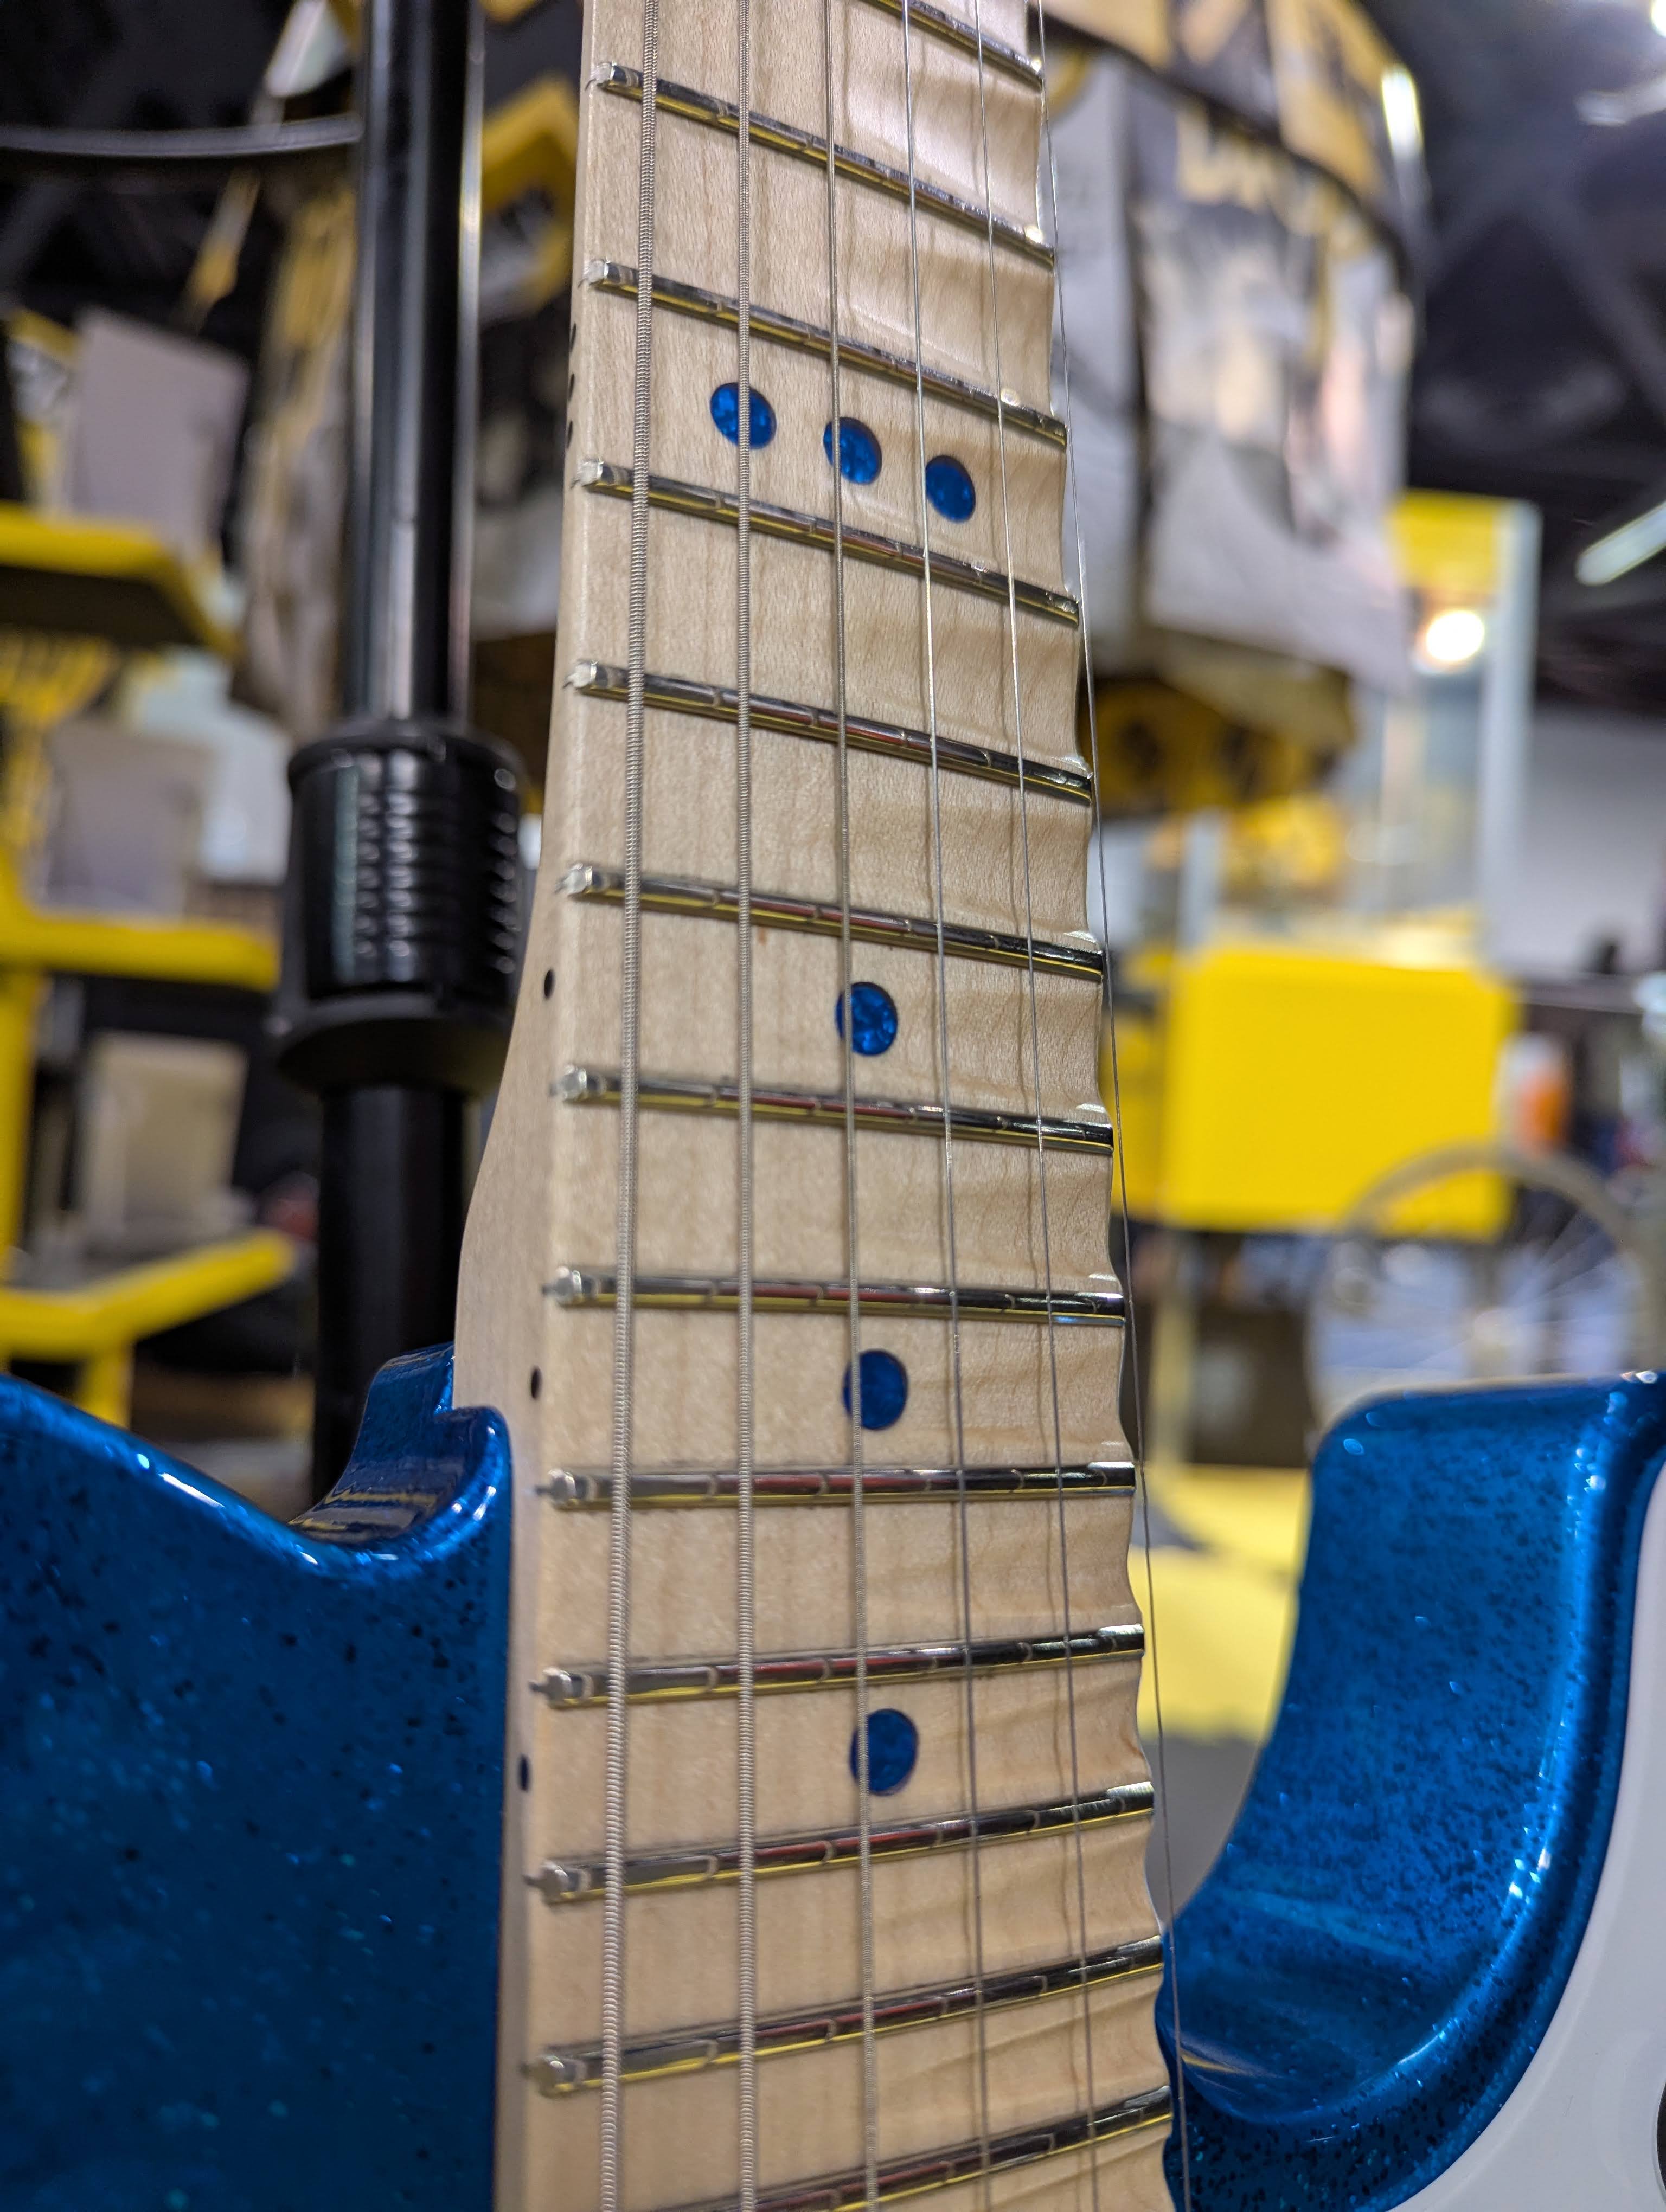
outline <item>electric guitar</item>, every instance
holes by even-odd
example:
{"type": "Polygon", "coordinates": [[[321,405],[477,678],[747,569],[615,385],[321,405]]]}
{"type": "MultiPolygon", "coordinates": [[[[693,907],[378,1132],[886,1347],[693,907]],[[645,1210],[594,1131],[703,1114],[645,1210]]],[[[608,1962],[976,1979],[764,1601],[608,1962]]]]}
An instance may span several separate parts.
{"type": "Polygon", "coordinates": [[[835,2212],[921,2196],[942,2209],[1653,2204],[1663,1932],[1652,1903],[1666,1534],[1644,1522],[1666,1425],[1654,1379],[1367,1408],[1326,1442],[1286,1709],[1220,1869],[1164,1946],[1142,1874],[1153,1790],[1134,1726],[1143,1630],[1126,1566],[1135,1473],[1116,1416],[1123,1297],[1105,1256],[1112,1130],[1093,1103],[1104,963],[1081,927],[1093,793],[1073,744],[1082,627],[1061,550],[1068,443],[1050,391],[1044,86],[1018,0],[593,0],[587,15],[562,633],[540,879],[511,1055],[470,1218],[456,1346],[386,1370],[344,1481],[290,1528],[24,1385],[0,1384],[8,1474],[0,1854],[0,2206],[7,2212],[835,2212]]]}

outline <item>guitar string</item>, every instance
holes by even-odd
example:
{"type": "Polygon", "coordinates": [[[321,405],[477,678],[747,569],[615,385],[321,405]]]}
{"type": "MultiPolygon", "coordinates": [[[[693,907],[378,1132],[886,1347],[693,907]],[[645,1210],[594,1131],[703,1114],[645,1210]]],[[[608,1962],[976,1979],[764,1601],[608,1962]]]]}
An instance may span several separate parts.
{"type": "MultiPolygon", "coordinates": [[[[1069,1540],[1052,1261],[1036,963],[1028,787],[1006,437],[1006,398],[1001,353],[998,270],[994,238],[994,196],[989,163],[986,72],[981,0],[973,0],[982,135],[988,271],[1005,571],[1007,578],[1006,628],[1009,644],[1024,893],[1031,1073],[1035,1101],[1038,1209],[1046,1307],[1046,1346],[1056,1484],[1061,1615],[1067,1656],[1063,1672],[1070,1771],[1078,1943],[1081,1982],[1084,2077],[1087,2107],[1095,2109],[1093,1995],[1087,1966],[1090,1941],[1075,1670],[1073,1657],[1069,1540]]],[[[1093,2212],[1099,2205],[1099,2161],[1090,2156],[1088,2176],[1093,2212]]]]}
{"type": "Polygon", "coordinates": [[[839,259],[831,0],[822,0],[826,240],[833,518],[833,641],[836,726],[836,793],[840,909],[840,1001],[842,1009],[846,1234],[849,1288],[848,1301],[848,1451],[851,1470],[852,1591],[855,1657],[855,1752],[859,1867],[859,1922],[864,2192],[868,2206],[877,2205],[879,2185],[879,2084],[874,2014],[875,1990],[865,1502],[855,1088],[851,846],[848,726],[848,684],[842,452],[842,385],[839,333],[839,259]]]}
{"type": "MultiPolygon", "coordinates": [[[[1193,2201],[1181,2023],[1179,1948],[1176,1924],[1172,1840],[1168,1815],[1167,1747],[1161,1686],[1160,1646],[1152,1556],[1151,1506],[1138,1363],[1138,1334],[1131,1285],[1131,1237],[1115,994],[1107,946],[1105,1017],[1111,1062],[1113,1125],[1116,1133],[1116,1180],[1123,1281],[1127,1292],[1127,1350],[1133,1413],[1131,1447],[1140,1502],[1146,1595],[1146,1649],[1152,1683],[1156,1740],[1156,1785],[1162,1820],[1162,1853],[1166,1911],[1165,1940],[1175,2055],[1176,2136],[1179,2145],[1183,2212],[1192,2212],[1193,2201]]],[[[1047,61],[1047,10],[1044,0],[1037,0],[1037,15],[1052,239],[1060,275],[1055,295],[1067,450],[1067,488],[1073,521],[1077,594],[1081,611],[1081,646],[1092,783],[1093,838],[1100,888],[1102,928],[1109,911],[1104,837],[1105,816],[1099,778],[1091,620],[1075,447],[1070,360],[1060,234],[1058,167],[1047,61]]]]}
{"type": "Polygon", "coordinates": [[[602,2014],[603,2078],[600,2116],[600,2212],[621,2212],[635,1261],[636,1247],[645,663],[646,662],[658,76],[658,0],[644,0],[633,398],[619,1110],[608,1563],[608,1696],[605,1735],[602,2014]]]}
{"type": "Polygon", "coordinates": [[[756,1866],[756,1593],[753,1478],[755,1426],[753,1036],[751,639],[751,347],[750,0],[737,0],[738,177],[737,297],[736,915],[738,1006],[737,1133],[739,1146],[737,1436],[737,1581],[738,1648],[737,1783],[739,1826],[739,2212],[755,2212],[758,2173],[757,2051],[757,1961],[756,1866]]]}
{"type": "Polygon", "coordinates": [[[917,487],[922,561],[921,590],[927,731],[930,743],[929,819],[933,850],[939,1082],[942,1125],[939,1170],[947,1285],[952,1449],[957,1475],[959,1605],[968,1659],[964,1691],[967,1787],[971,1824],[970,1865],[972,1889],[981,2193],[987,2206],[991,2185],[987,2014],[983,2001],[984,1960],[982,1875],[976,1753],[976,1682],[970,1661],[974,1632],[966,1482],[966,1451],[958,1273],[951,1043],[948,1011],[945,881],[933,592],[930,506],[927,492],[923,341],[914,102],[911,0],[901,0],[915,386],[917,487]]]}

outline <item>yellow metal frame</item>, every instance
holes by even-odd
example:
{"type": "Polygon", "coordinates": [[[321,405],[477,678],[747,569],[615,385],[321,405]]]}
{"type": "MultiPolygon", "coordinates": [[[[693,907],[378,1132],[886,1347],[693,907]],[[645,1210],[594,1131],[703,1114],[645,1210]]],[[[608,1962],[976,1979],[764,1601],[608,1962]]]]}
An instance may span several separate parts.
{"type": "MultiPolygon", "coordinates": [[[[155,644],[191,643],[229,658],[236,650],[236,638],[213,618],[179,556],[153,533],[139,526],[100,519],[50,514],[15,503],[0,501],[0,623],[5,623],[5,572],[58,578],[64,587],[66,617],[52,627],[76,632],[72,596],[76,584],[127,585],[172,618],[170,625],[158,624],[155,644]]],[[[97,634],[94,627],[82,624],[82,634],[97,634]]]]}
{"type": "Polygon", "coordinates": [[[130,1407],[133,1346],[138,1340],[257,1295],[285,1280],[293,1269],[295,1255],[289,1241],[274,1231],[255,1231],[175,1256],[116,1271],[84,1285],[64,1290],[28,1290],[0,1285],[0,1359],[8,1364],[15,1358],[64,1363],[78,1370],[73,1401],[86,1411],[119,1425],[126,1424],[130,1407]]]}
{"type": "MultiPolygon", "coordinates": [[[[168,619],[168,633],[215,651],[229,652],[234,642],[209,615],[186,567],[150,532],[123,525],[58,517],[0,502],[0,625],[4,623],[6,570],[56,576],[63,584],[63,625],[51,632],[0,629],[0,708],[9,726],[0,799],[0,1252],[14,1249],[20,1231],[33,1095],[35,1027],[48,976],[53,973],[174,981],[270,994],[277,979],[277,947],[266,937],[225,925],[40,910],[22,888],[41,831],[50,779],[45,733],[53,722],[81,708],[104,687],[118,662],[117,649],[76,620],[77,583],[133,582],[168,619]]],[[[0,1365],[18,1358],[64,1363],[76,1370],[74,1401],[99,1418],[125,1425],[130,1413],[133,1346],[142,1338],[258,1294],[284,1280],[294,1269],[295,1249],[285,1237],[259,1230],[108,1274],[73,1289],[40,1290],[0,1283],[0,1365]]]]}
{"type": "Polygon", "coordinates": [[[522,309],[531,312],[567,289],[572,271],[579,117],[576,93],[565,79],[546,74],[499,106],[484,121],[481,140],[481,190],[483,210],[489,216],[534,189],[542,191],[550,204],[550,219],[522,290],[522,309]]]}

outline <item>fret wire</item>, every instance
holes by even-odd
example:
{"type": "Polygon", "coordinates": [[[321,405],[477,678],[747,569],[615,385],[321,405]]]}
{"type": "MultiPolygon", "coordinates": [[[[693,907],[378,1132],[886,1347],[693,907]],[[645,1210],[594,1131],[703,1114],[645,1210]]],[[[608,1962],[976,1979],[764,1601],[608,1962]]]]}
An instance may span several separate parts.
{"type": "MultiPolygon", "coordinates": [[[[981,1809],[975,1822],[967,1812],[877,1827],[869,1820],[851,1827],[763,1838],[757,1846],[756,1862],[759,1878],[783,1879],[869,1862],[897,1860],[966,1849],[973,1843],[1018,1844],[1069,1832],[1077,1820],[1095,1829],[1152,1816],[1154,1790],[1147,1781],[1111,1784],[1088,1797],[981,1809]]],[[[738,1851],[726,1842],[638,1852],[626,1863],[625,1884],[632,1895],[730,1883],[738,1875],[738,1851]]],[[[583,1906],[603,1893],[604,1863],[591,1856],[550,1860],[526,1880],[553,1909],[583,1906]]]]}
{"type": "MultiPolygon", "coordinates": [[[[951,1047],[948,1008],[945,879],[933,619],[930,506],[927,491],[922,322],[918,224],[919,205],[913,84],[911,0],[900,0],[909,187],[909,272],[913,326],[917,482],[923,574],[922,597],[928,733],[930,739],[929,817],[933,860],[941,1127],[940,1173],[949,1286],[951,1412],[956,1466],[964,1468],[966,1455],[958,1284],[951,1047]]],[[[981,1995],[985,1974],[982,1863],[976,1834],[979,1799],[975,1686],[970,1663],[974,1628],[967,1509],[964,1480],[958,1501],[960,1623],[967,1656],[964,1711],[969,1803],[974,1832],[969,1860],[972,1889],[974,1972],[979,1996],[973,2008],[977,2064],[979,2132],[984,2200],[988,2207],[990,2120],[986,2017],[981,1995]]],[[[879,2194],[873,2173],[867,2175],[869,2203],[879,2194]]]]}
{"type": "MultiPolygon", "coordinates": [[[[932,185],[853,149],[755,112],[749,118],[753,142],[770,151],[808,163],[827,163],[841,179],[901,202],[913,196],[933,215],[960,228],[980,232],[993,221],[1001,247],[1050,270],[1055,258],[1038,226],[1024,227],[965,201],[943,188],[932,185]]],[[[666,82],[659,88],[660,104],[665,111],[698,126],[737,133],[740,117],[733,104],[684,85],[666,82]]],[[[594,67],[590,82],[596,90],[637,100],[641,97],[640,73],[616,63],[600,63],[594,67]]]]}
{"type": "MultiPolygon", "coordinates": [[[[1037,1086],[1036,1132],[1043,1278],[1049,1303],[1048,1364],[1055,1459],[1059,1468],[1058,1521],[1061,1611],[1065,1632],[1065,1686],[1073,1799],[1079,1794],[1079,1744],[1071,1629],[1069,1546],[1063,1477],[1062,1429],[1056,1340],[1052,1312],[1053,1291],[1046,1150],[1037,1086]]],[[[1039,1086],[1041,1067],[1023,703],[1018,655],[1017,599],[1009,584],[1007,621],[1014,719],[1014,741],[1019,775],[1018,804],[1025,908],[1025,937],[1030,951],[1027,975],[1032,1083],[1039,1086]]],[[[1005,563],[1010,578],[1012,565],[1012,521],[1001,368],[1000,296],[994,229],[988,234],[987,257],[991,337],[998,410],[997,443],[1005,563]]],[[[977,37],[977,77],[986,200],[989,188],[988,114],[982,0],[972,0],[977,37]]],[[[1080,1954],[1085,1969],[1088,1938],[1085,1849],[1079,1823],[1075,1831],[1076,1899],[1080,1954]]],[[[1095,2102],[1093,2025],[1090,1993],[1083,1982],[1084,2082],[1090,2106],[1095,2102]]],[[[1089,2175],[1093,2212],[1099,2212],[1097,2166],[1089,2175]]]]}
{"type": "Polygon", "coordinates": [[[755,1379],[753,1313],[754,1153],[751,1109],[753,1031],[751,871],[752,863],[751,679],[751,507],[750,0],[738,0],[737,439],[736,765],[738,1063],[736,1133],[739,1146],[737,1431],[737,1609],[739,1624],[737,1780],[740,1862],[738,1926],[739,2021],[738,2142],[740,2212],[754,2212],[757,2194],[757,2006],[755,1631],[756,1574],[752,1480],[755,1379]]]}
{"type": "MultiPolygon", "coordinates": [[[[1006,601],[1012,590],[1025,611],[1067,628],[1079,627],[1079,607],[1072,596],[1025,580],[1012,580],[983,563],[939,552],[933,556],[932,569],[940,583],[971,595],[1006,601]]],[[[695,520],[733,526],[736,519],[733,499],[716,489],[656,476],[648,482],[648,500],[652,507],[695,520]]],[[[845,526],[842,536],[848,557],[924,580],[924,549],[875,532],[845,526]]],[[[751,525],[759,536],[831,551],[833,534],[823,518],[754,501],[751,525]]],[[[604,496],[635,500],[635,477],[630,467],[588,457],[575,468],[574,480],[578,488],[604,496]]]]}
{"type": "MultiPolygon", "coordinates": [[[[1143,1466],[1143,1426],[1137,1340],[1131,1332],[1129,1344],[1136,1490],[1142,1517],[1150,1671],[1156,1727],[1157,1778],[1165,1808],[1169,1804],[1149,1489],[1143,1466]]],[[[1067,303],[1062,285],[1056,288],[1060,369],[1067,434],[1067,481],[1079,588],[1085,594],[1085,558],[1073,425],[1073,416],[1067,303]]],[[[1093,653],[1089,611],[1084,600],[1079,635],[1089,737],[1088,763],[1093,779],[1094,846],[1100,881],[1102,927],[1109,911],[1103,795],[1099,781],[1093,653]]],[[[1167,1910],[1168,1978],[1174,2049],[1183,2052],[1172,1836],[1165,1816],[1162,1851],[1167,1910]]],[[[1060,234],[1058,164],[1047,76],[1047,0],[1037,0],[1037,42],[1042,87],[1042,122],[1052,231],[1055,245],[1060,234]]],[[[1177,2134],[1181,2170],[1182,2212],[1192,2212],[1193,2200],[1184,2069],[1176,2066],[1177,2134]]],[[[1106,968],[1105,1014],[1110,1042],[1113,1121],[1119,1131],[1122,1126],[1117,1028],[1109,957],[1106,968]]],[[[1115,1170],[1125,1279],[1131,1272],[1131,1240],[1125,1159],[1119,1147],[1115,1170]]]]}
{"type": "MultiPolygon", "coordinates": [[[[990,2009],[1010,2009],[1074,1991],[1084,1976],[1084,1962],[1074,1958],[1043,1966],[1016,1968],[976,1980],[924,1985],[888,1993],[876,2005],[875,2032],[895,2033],[964,2017],[979,2000],[990,2009]]],[[[734,2063],[739,2039],[734,2023],[717,2021],[687,2029],[670,2030],[631,2045],[625,2056],[628,2080],[662,2079],[734,2063]]],[[[860,2033],[860,2008],[847,2005],[775,2015],[757,2024],[759,2053],[779,2056],[828,2048],[860,2033]]],[[[526,2070],[543,2094],[558,2098],[596,2085],[599,2054],[593,2045],[549,2047],[526,2070]]],[[[1160,1938],[1135,1939],[1090,1954],[1085,1967],[1089,1986],[1098,1988],[1162,1970],[1163,1953],[1160,1938]]]]}
{"type": "Polygon", "coordinates": [[[612,1689],[607,1702],[605,1759],[605,1889],[600,2003],[604,2059],[599,2141],[599,2212],[621,2212],[623,2159],[621,2064],[623,2033],[627,1785],[629,1707],[623,1689],[629,1644],[630,1492],[637,1150],[636,1071],[639,1039],[648,522],[648,489],[651,460],[653,339],[652,288],[655,245],[659,0],[643,0],[641,116],[638,183],[637,291],[634,368],[625,804],[624,917],[621,956],[621,1109],[617,1177],[611,1454],[613,1492],[610,1506],[607,1646],[612,1689]]]}
{"type": "MultiPolygon", "coordinates": [[[[1063,1293],[1002,1286],[861,1282],[854,1293],[843,1279],[755,1278],[752,1293],[754,1309],[778,1316],[819,1316],[847,1312],[849,1306],[894,1319],[933,1318],[945,1315],[981,1322],[1122,1328],[1126,1305],[1120,1287],[1110,1291],[1063,1293]]],[[[735,1279],[704,1275],[637,1273],[632,1285],[635,1304],[661,1311],[724,1313],[737,1310],[739,1291],[735,1279]]],[[[609,1272],[568,1266],[558,1267],[543,1289],[556,1305],[569,1310],[604,1309],[617,1303],[617,1278],[609,1272]]]]}
{"type": "MultiPolygon", "coordinates": [[[[731,721],[738,712],[735,694],[726,688],[679,678],[648,675],[645,695],[648,707],[689,717],[731,721]]],[[[815,706],[754,693],[751,702],[751,726],[810,741],[838,744],[837,714],[815,706]]],[[[927,732],[867,718],[846,716],[848,749],[930,765],[930,739],[927,732]]],[[[994,747],[939,738],[940,770],[1011,787],[1018,783],[1017,757],[994,747]]],[[[1025,771],[1030,786],[1043,789],[1049,797],[1089,808],[1092,804],[1091,778],[1084,771],[1061,763],[1031,763],[1025,771]]],[[[581,660],[566,678],[567,685],[586,697],[617,703],[626,697],[626,671],[608,664],[581,660]]]]}
{"type": "MultiPolygon", "coordinates": [[[[927,392],[935,399],[994,421],[1003,401],[1007,422],[1062,449],[1065,438],[1064,423],[1052,414],[1021,403],[1013,394],[999,394],[945,370],[917,367],[916,362],[873,344],[842,336],[840,352],[851,367],[878,378],[913,386],[917,372],[923,375],[927,392]]],[[[654,286],[654,305],[667,312],[728,328],[736,319],[737,302],[702,288],[661,276],[654,286]]],[[[830,343],[827,331],[781,313],[752,305],[750,326],[752,337],[789,349],[825,357],[830,343]]],[[[635,299],[637,271],[625,264],[599,260],[587,263],[582,280],[587,289],[635,299]]],[[[870,4],[888,5],[890,0],[870,0],[870,4]]]]}
{"type": "MultiPolygon", "coordinates": [[[[868,1468],[863,1473],[866,1501],[912,1503],[935,1498],[957,1501],[963,1486],[969,1498],[988,1501],[1036,1500],[1050,1505],[1055,1498],[1060,1472],[1050,1464],[1043,1468],[868,1468]]],[[[731,1468],[672,1468],[638,1473],[632,1477],[633,1506],[675,1510],[733,1504],[736,1478],[731,1468]]],[[[770,1467],[754,1469],[754,1503],[790,1507],[843,1504],[852,1494],[854,1468],[787,1468],[770,1467]]],[[[611,1498],[611,1476],[606,1469],[555,1469],[538,1491],[560,1510],[605,1509],[611,1498]]],[[[1096,1461],[1063,1469],[1067,1495],[1128,1495],[1134,1486],[1132,1462],[1096,1461]]]]}
{"type": "MultiPolygon", "coordinates": [[[[1105,959],[1097,945],[1033,939],[968,925],[940,924],[944,945],[955,957],[998,966],[1023,967],[1031,957],[1043,972],[1103,986],[1105,959]]],[[[644,910],[684,918],[732,923],[738,918],[737,894],[727,886],[688,879],[643,877],[639,890],[644,910]]],[[[834,935],[842,924],[842,911],[824,902],[755,892],[750,908],[757,927],[815,935],[834,935]]],[[[927,952],[936,951],[940,925],[925,919],[854,908],[850,917],[851,934],[859,941],[927,952]]],[[[621,872],[577,862],[561,878],[561,892],[578,901],[618,904],[624,896],[621,872]]]]}
{"type": "MultiPolygon", "coordinates": [[[[1137,1622],[1047,1637],[994,1638],[871,1648],[863,1656],[870,1682],[918,1682],[964,1674],[965,1679],[1038,1668],[1063,1668],[1078,1661],[1120,1661],[1141,1656],[1144,1632],[1137,1622]]],[[[633,1703],[665,1703],[849,1689],[854,1681],[856,1654],[831,1652],[773,1654],[749,1662],[751,1680],[744,1680],[742,1662],[708,1659],[634,1661],[627,1670],[625,1693],[633,1703]]],[[[531,1686],[556,1711],[578,1710],[605,1704],[612,1678],[605,1662],[548,1667],[531,1686]]],[[[742,1894],[750,1879],[750,1846],[743,1833],[742,1894]]]]}
{"type": "MultiPolygon", "coordinates": [[[[639,1079],[638,1102],[640,1110],[722,1115],[737,1110],[737,1087],[722,1083],[654,1076],[639,1079]]],[[[838,1094],[753,1089],[751,1098],[752,1118],[825,1127],[842,1120],[842,1101],[838,1094]]],[[[858,1127],[876,1133],[940,1135],[942,1107],[935,1103],[907,1103],[862,1097],[854,1102],[858,1127]]],[[[1029,1146],[1035,1138],[1038,1117],[958,1106],[952,1109],[953,1133],[962,1141],[1029,1146]]],[[[1043,1116],[1039,1119],[1045,1145],[1059,1151],[1110,1156],[1115,1150],[1111,1125],[1043,1116]]],[[[551,1096],[567,1104],[614,1106],[619,1096],[616,1073],[569,1066],[551,1086],[551,1096]]]]}
{"type": "MultiPolygon", "coordinates": [[[[927,2194],[994,2172],[1006,2172],[1169,2123],[1171,2094],[1165,2086],[1060,2120],[890,2161],[874,2172],[818,2176],[769,2191],[759,2199],[759,2212],[854,2212],[927,2194]]],[[[735,2199],[723,2197],[672,2209],[673,2212],[735,2212],[735,2199]]],[[[1090,2166],[1097,2185],[1097,2160],[1090,2166]]]]}

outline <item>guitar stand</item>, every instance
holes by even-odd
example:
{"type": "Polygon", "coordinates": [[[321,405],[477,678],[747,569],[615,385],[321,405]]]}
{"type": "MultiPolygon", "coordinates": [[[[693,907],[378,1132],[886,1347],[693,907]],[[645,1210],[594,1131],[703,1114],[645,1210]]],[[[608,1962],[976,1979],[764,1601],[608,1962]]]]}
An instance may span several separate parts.
{"type": "Polygon", "coordinates": [[[478,212],[480,38],[476,11],[427,0],[371,0],[363,11],[347,606],[342,639],[343,722],[295,757],[283,969],[273,1024],[283,1072],[323,1100],[313,1489],[321,1498],[348,1462],[372,1376],[390,1358],[452,1336],[467,1169],[467,1104],[495,1085],[507,1045],[520,933],[520,775],[513,753],[466,729],[478,212]]]}

